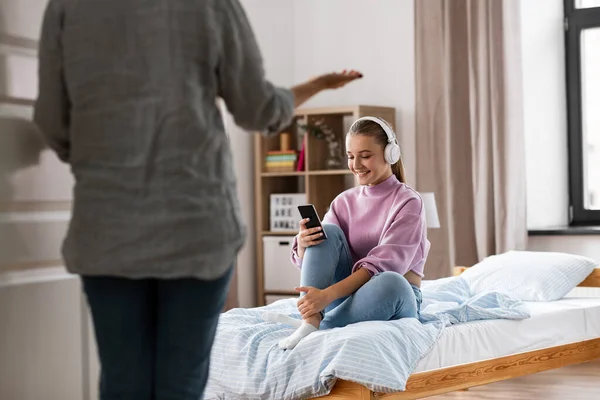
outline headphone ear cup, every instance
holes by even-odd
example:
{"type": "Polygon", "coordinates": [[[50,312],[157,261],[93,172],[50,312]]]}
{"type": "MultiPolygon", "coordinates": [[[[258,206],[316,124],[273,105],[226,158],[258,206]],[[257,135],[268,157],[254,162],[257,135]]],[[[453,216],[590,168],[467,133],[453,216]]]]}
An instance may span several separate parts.
{"type": "Polygon", "coordinates": [[[390,143],[385,147],[384,154],[386,162],[390,164],[395,164],[399,160],[401,155],[400,152],[400,147],[395,143],[390,143]]]}

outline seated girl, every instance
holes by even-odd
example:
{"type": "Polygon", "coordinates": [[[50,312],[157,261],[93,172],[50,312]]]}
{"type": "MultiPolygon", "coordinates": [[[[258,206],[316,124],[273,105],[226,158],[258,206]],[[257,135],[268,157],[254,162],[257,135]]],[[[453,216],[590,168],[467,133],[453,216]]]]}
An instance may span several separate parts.
{"type": "Polygon", "coordinates": [[[323,241],[321,228],[306,229],[306,220],[301,220],[299,233],[294,240],[291,257],[294,264],[301,269],[301,286],[295,289],[301,293],[297,306],[303,321],[277,314],[265,314],[265,320],[289,324],[297,328],[291,336],[279,342],[279,346],[284,349],[294,348],[302,338],[319,329],[329,329],[363,321],[385,321],[403,318],[417,318],[420,310],[421,298],[420,286],[425,262],[429,249],[423,203],[418,193],[405,183],[404,169],[395,133],[384,120],[373,117],[364,117],[354,122],[346,136],[348,166],[357,178],[359,186],[346,190],[335,198],[323,219],[323,226],[327,239],[323,241]]]}

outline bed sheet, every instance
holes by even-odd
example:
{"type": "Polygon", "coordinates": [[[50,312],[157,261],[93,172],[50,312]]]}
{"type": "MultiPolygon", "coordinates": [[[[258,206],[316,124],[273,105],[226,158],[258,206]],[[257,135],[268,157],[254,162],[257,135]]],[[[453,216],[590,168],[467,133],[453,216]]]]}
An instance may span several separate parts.
{"type": "Polygon", "coordinates": [[[518,321],[502,319],[478,321],[450,326],[445,329],[431,351],[420,360],[414,372],[421,372],[473,362],[582,341],[600,337],[600,298],[565,298],[554,302],[524,302],[530,313],[530,318],[518,321]]]}

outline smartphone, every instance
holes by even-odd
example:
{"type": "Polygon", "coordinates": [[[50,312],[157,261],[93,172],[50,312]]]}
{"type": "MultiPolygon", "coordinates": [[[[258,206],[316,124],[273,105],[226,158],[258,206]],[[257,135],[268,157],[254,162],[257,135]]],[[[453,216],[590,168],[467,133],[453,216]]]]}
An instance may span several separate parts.
{"type": "MultiPolygon", "coordinates": [[[[306,228],[313,228],[320,227],[322,228],[322,224],[314,205],[310,204],[305,205],[301,205],[297,207],[302,218],[303,219],[309,219],[309,221],[305,224],[306,228]]],[[[327,239],[326,232],[322,229],[321,231],[323,234],[322,239],[327,239]]]]}

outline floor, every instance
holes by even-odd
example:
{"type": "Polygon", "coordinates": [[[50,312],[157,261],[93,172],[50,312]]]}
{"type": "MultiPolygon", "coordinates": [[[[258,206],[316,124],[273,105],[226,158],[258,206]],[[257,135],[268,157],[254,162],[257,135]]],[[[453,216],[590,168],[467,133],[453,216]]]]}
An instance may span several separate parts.
{"type": "Polygon", "coordinates": [[[510,380],[472,388],[468,390],[430,397],[427,399],[438,400],[452,399],[459,400],[497,400],[501,399],[520,400],[596,400],[600,399],[600,360],[588,363],[575,365],[510,380]]]}

